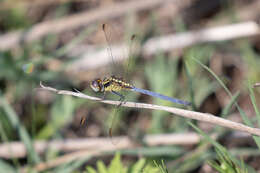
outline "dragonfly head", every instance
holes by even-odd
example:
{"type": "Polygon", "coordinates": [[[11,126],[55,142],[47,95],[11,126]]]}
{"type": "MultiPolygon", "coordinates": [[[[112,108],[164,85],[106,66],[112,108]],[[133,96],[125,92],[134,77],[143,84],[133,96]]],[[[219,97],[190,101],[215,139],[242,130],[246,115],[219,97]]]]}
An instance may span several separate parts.
{"type": "Polygon", "coordinates": [[[104,90],[104,86],[101,79],[96,79],[92,81],[90,85],[91,88],[96,92],[103,92],[104,90]]]}

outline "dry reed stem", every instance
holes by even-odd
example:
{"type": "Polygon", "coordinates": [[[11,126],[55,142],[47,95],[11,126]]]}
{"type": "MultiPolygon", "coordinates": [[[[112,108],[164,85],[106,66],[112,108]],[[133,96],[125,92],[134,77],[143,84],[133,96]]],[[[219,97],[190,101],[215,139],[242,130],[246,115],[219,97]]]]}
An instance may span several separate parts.
{"type": "MultiPolygon", "coordinates": [[[[216,27],[212,27],[199,30],[195,31],[190,31],[181,33],[165,35],[166,36],[156,37],[152,38],[145,42],[141,49],[140,53],[144,56],[151,55],[155,54],[159,52],[166,52],[175,49],[191,46],[195,44],[207,42],[222,41],[236,39],[244,37],[248,37],[253,36],[260,35],[260,29],[258,24],[252,21],[240,23],[216,27]]],[[[75,48],[71,53],[72,56],[81,56],[76,60],[69,65],[68,71],[75,73],[79,72],[79,71],[96,69],[103,66],[108,64],[112,61],[108,54],[106,48],[100,49],[90,49],[81,47],[83,49],[75,48]]],[[[123,50],[127,50],[128,46],[125,44],[121,44],[119,45],[112,45],[113,49],[113,57],[115,61],[121,61],[129,57],[123,50]]],[[[138,47],[137,49],[132,51],[139,51],[138,47]]],[[[134,53],[139,53],[137,52],[131,52],[134,53]]]]}
{"type": "Polygon", "coordinates": [[[255,135],[260,136],[260,129],[247,126],[240,123],[235,122],[222,118],[213,115],[208,113],[204,113],[187,110],[178,108],[163,106],[156,105],[152,104],[141,103],[131,102],[125,102],[121,103],[120,101],[104,100],[100,98],[95,97],[84,94],[78,91],[76,92],[69,91],[63,90],[58,90],[54,88],[44,86],[41,82],[41,85],[40,83],[41,89],[50,91],[63,95],[69,95],[87,99],[95,101],[97,101],[108,104],[117,105],[121,104],[121,106],[135,108],[141,108],[146,109],[159,110],[166,111],[172,113],[172,115],[177,115],[191,119],[193,119],[201,121],[206,122],[224,127],[225,127],[243,132],[246,132],[252,135],[255,135]]]}
{"type": "MultiPolygon", "coordinates": [[[[48,34],[55,34],[71,30],[77,28],[81,26],[86,26],[90,24],[100,22],[109,19],[124,15],[128,13],[132,13],[138,11],[157,7],[157,6],[168,3],[176,3],[177,6],[180,1],[178,0],[143,0],[141,1],[137,0],[130,1],[119,3],[117,3],[114,5],[102,7],[66,17],[60,19],[43,22],[33,26],[29,30],[25,31],[16,31],[5,34],[0,36],[0,50],[4,50],[16,47],[21,43],[28,43],[32,41],[37,40],[48,34]]],[[[180,4],[184,4],[183,2],[180,4]]]]}
{"type": "MultiPolygon", "coordinates": [[[[119,147],[129,148],[133,146],[133,142],[126,137],[122,136],[120,137],[113,137],[113,140],[119,141],[118,145],[112,145],[111,138],[105,137],[107,138],[100,138],[70,139],[63,140],[43,141],[34,141],[34,147],[35,151],[40,154],[50,148],[56,151],[69,152],[81,150],[99,150],[106,147],[113,149],[117,149],[119,147]]],[[[197,144],[200,140],[200,136],[195,133],[177,133],[173,134],[166,134],[148,135],[143,138],[144,142],[148,146],[165,145],[190,145],[197,144]]],[[[0,144],[0,157],[8,159],[13,158],[22,158],[27,155],[25,145],[21,142],[12,142],[8,143],[0,144]]]]}
{"type": "Polygon", "coordinates": [[[260,83],[255,83],[253,87],[260,87],[260,83]]]}
{"type": "Polygon", "coordinates": [[[35,1],[27,0],[21,0],[16,2],[15,7],[14,7],[13,2],[7,1],[0,2],[0,10],[7,10],[11,8],[27,8],[37,7],[41,7],[54,4],[59,4],[71,2],[86,2],[89,0],[43,0],[45,1],[39,0],[33,0],[35,1]]]}
{"type": "MultiPolygon", "coordinates": [[[[259,19],[260,5],[260,1],[252,1],[252,3],[245,4],[243,7],[239,6],[234,6],[233,10],[235,13],[236,22],[237,21],[248,21],[255,20],[259,19]]],[[[209,23],[206,24],[210,26],[214,26],[217,24],[224,24],[229,23],[232,17],[231,16],[227,17],[226,18],[226,13],[222,18],[214,19],[215,20],[210,20],[209,23]]]]}
{"type": "Polygon", "coordinates": [[[259,26],[256,22],[252,21],[248,21],[248,22],[239,23],[222,26],[216,27],[212,27],[195,31],[191,31],[177,34],[173,34],[155,38],[153,38],[146,42],[143,48],[143,52],[146,56],[147,55],[153,54],[159,51],[163,52],[168,50],[185,47],[200,43],[209,42],[223,41],[240,38],[244,37],[248,37],[258,35],[260,34],[260,30],[259,26]]]}
{"type": "MultiPolygon", "coordinates": [[[[46,162],[42,162],[36,165],[34,169],[38,171],[43,171],[57,166],[66,163],[79,159],[83,159],[106,154],[106,153],[113,152],[117,150],[124,149],[138,148],[138,145],[137,145],[127,137],[115,137],[115,140],[119,140],[119,143],[117,145],[113,145],[110,138],[98,138],[94,139],[76,140],[74,139],[70,140],[50,142],[50,143],[46,142],[40,145],[45,145],[45,147],[58,147],[54,149],[62,147],[66,148],[66,150],[77,149],[76,151],[64,155],[52,160],[46,162]]],[[[166,134],[152,135],[148,135],[144,138],[144,142],[149,146],[162,145],[176,145],[180,144],[188,145],[195,144],[200,142],[201,137],[194,133],[183,133],[181,134],[166,134]]],[[[28,168],[24,167],[20,172],[26,172],[28,168]]]]}

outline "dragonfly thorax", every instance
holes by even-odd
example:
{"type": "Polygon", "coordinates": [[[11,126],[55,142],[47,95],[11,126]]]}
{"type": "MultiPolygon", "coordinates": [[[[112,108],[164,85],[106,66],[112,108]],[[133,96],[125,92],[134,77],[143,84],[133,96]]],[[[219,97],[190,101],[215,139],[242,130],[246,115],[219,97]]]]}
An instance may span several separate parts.
{"type": "Polygon", "coordinates": [[[124,81],[123,79],[115,77],[116,76],[112,76],[108,78],[104,78],[103,80],[99,79],[96,79],[92,81],[90,85],[92,89],[96,92],[118,92],[122,90],[123,89],[132,89],[133,87],[132,85],[124,81]]]}
{"type": "Polygon", "coordinates": [[[96,79],[92,81],[90,85],[91,88],[96,92],[104,92],[104,87],[103,83],[101,79],[96,79]]]}

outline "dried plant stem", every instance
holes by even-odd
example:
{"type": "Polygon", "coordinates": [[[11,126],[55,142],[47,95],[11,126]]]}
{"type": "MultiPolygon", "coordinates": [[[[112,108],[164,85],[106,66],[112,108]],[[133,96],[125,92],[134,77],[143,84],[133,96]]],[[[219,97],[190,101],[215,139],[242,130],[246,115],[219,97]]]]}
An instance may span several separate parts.
{"type": "MultiPolygon", "coordinates": [[[[79,159],[83,159],[105,154],[116,150],[123,149],[138,148],[138,146],[131,140],[127,137],[115,137],[115,140],[118,140],[120,142],[116,145],[112,144],[112,143],[110,138],[98,138],[78,139],[74,139],[61,141],[43,142],[37,142],[35,145],[37,152],[37,147],[43,151],[48,148],[63,149],[62,151],[68,151],[77,150],[75,151],[64,155],[52,160],[46,162],[42,162],[36,165],[34,169],[38,171],[41,171],[55,167],[61,164],[67,163],[79,159]]],[[[144,137],[144,141],[148,146],[163,145],[171,145],[175,144],[184,145],[189,145],[196,144],[200,142],[201,136],[194,133],[182,133],[178,134],[166,134],[152,135],[148,135],[144,137]]],[[[20,172],[27,172],[27,168],[25,166],[20,172]]],[[[17,150],[13,145],[11,150],[17,150]]],[[[13,144],[14,146],[18,144],[13,144]]],[[[22,145],[24,144],[19,144],[22,145]]],[[[1,150],[1,145],[0,148],[1,150]]],[[[7,147],[9,146],[4,146],[7,147]]]]}
{"type": "Polygon", "coordinates": [[[172,113],[172,115],[177,115],[185,117],[191,119],[193,119],[221,126],[240,131],[250,133],[248,134],[260,136],[260,129],[247,126],[240,123],[235,122],[222,118],[213,115],[208,113],[204,113],[187,110],[178,108],[163,106],[156,105],[152,104],[139,103],[133,102],[123,102],[122,104],[120,101],[104,100],[103,100],[99,98],[87,95],[77,91],[77,92],[68,91],[64,90],[58,90],[54,88],[44,86],[44,85],[40,84],[41,88],[41,89],[51,91],[57,93],[57,94],[68,95],[74,96],[91,100],[98,101],[103,103],[115,105],[119,105],[121,103],[121,106],[135,108],[142,108],[146,109],[159,110],[166,111],[172,113]]]}
{"type": "Polygon", "coordinates": [[[117,3],[114,5],[102,7],[66,17],[56,20],[52,20],[40,23],[34,26],[27,31],[16,31],[5,34],[0,36],[0,50],[4,50],[9,49],[15,47],[21,43],[27,43],[39,39],[44,36],[51,33],[59,33],[77,28],[81,26],[85,26],[90,24],[99,22],[116,17],[124,15],[128,13],[134,12],[147,9],[153,8],[166,3],[174,3],[178,5],[179,0],[144,0],[140,1],[136,0],[134,1],[130,1],[119,3],[117,3]]]}
{"type": "Polygon", "coordinates": [[[159,51],[165,51],[173,49],[186,47],[189,46],[200,43],[218,41],[223,41],[228,40],[245,37],[248,37],[260,34],[260,28],[258,24],[256,22],[252,21],[247,21],[249,22],[244,22],[240,23],[227,25],[216,27],[207,28],[195,31],[191,31],[177,34],[174,34],[153,38],[147,41],[144,46],[143,49],[144,54],[147,55],[153,54],[159,51]]]}
{"type": "Polygon", "coordinates": [[[260,83],[255,83],[253,87],[260,87],[260,83]]]}
{"type": "MultiPolygon", "coordinates": [[[[113,137],[113,140],[119,141],[118,145],[112,145],[111,138],[107,137],[103,138],[101,137],[97,138],[71,139],[62,140],[44,141],[35,141],[34,144],[35,151],[40,154],[47,150],[48,148],[55,149],[55,151],[70,152],[82,150],[90,150],[94,149],[97,150],[101,150],[105,148],[112,150],[119,148],[117,147],[124,148],[130,148],[134,146],[133,141],[128,138],[129,137],[122,136],[118,137],[113,137]]],[[[167,145],[190,145],[197,144],[200,140],[201,137],[195,133],[177,133],[173,134],[168,134],[146,135],[142,141],[148,145],[146,146],[167,145]]],[[[12,142],[8,143],[0,144],[0,157],[8,159],[13,158],[23,158],[27,156],[25,145],[21,142],[12,142]]]]}
{"type": "MultiPolygon", "coordinates": [[[[240,23],[208,28],[203,29],[195,31],[191,31],[180,33],[166,35],[152,38],[145,42],[140,49],[140,54],[145,56],[149,56],[155,54],[159,52],[167,52],[174,49],[182,48],[194,45],[200,43],[218,41],[222,41],[236,39],[240,38],[253,36],[260,35],[260,27],[255,21],[249,21],[240,23]]],[[[106,48],[100,49],[93,49],[89,50],[86,46],[83,50],[83,45],[80,50],[78,46],[71,51],[71,56],[80,56],[80,58],[72,63],[68,69],[69,72],[78,73],[79,71],[96,69],[111,63],[111,58],[108,56],[106,48]]],[[[123,51],[127,49],[127,44],[121,44],[119,45],[112,45],[113,49],[114,59],[116,61],[122,61],[130,56],[124,54],[123,51]]],[[[133,53],[139,53],[139,48],[134,51],[138,51],[133,53]]]]}

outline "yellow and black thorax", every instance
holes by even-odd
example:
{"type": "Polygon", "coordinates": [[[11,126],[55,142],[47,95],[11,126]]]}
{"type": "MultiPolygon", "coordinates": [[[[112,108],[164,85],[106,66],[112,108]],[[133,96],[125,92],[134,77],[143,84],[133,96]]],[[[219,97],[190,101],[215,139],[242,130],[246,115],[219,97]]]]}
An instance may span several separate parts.
{"type": "Polygon", "coordinates": [[[132,89],[133,87],[134,86],[126,82],[121,78],[115,77],[116,76],[112,76],[108,78],[104,78],[103,80],[99,79],[95,79],[95,80],[91,82],[91,88],[96,92],[105,92],[110,91],[108,92],[116,91],[116,92],[121,90],[124,89],[132,89]]]}

